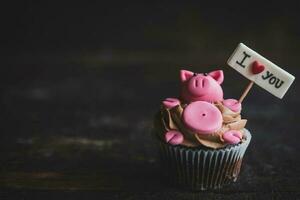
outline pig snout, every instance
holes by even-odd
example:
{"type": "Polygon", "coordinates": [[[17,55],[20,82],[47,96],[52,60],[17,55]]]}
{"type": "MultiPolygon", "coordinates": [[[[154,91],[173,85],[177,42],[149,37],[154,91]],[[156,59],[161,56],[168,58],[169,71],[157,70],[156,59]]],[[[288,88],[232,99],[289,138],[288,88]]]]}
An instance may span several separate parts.
{"type": "Polygon", "coordinates": [[[198,75],[195,77],[190,79],[187,86],[188,91],[194,96],[200,96],[206,94],[210,87],[210,81],[204,76],[198,75]]]}

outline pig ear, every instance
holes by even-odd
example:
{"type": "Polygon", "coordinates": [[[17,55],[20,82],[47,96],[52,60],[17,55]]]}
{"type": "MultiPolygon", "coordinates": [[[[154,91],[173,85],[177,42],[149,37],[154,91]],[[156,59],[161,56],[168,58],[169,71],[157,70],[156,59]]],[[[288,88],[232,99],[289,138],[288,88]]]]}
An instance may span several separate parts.
{"type": "Polygon", "coordinates": [[[183,83],[184,82],[192,77],[194,74],[193,72],[185,70],[180,70],[180,79],[183,83]]]}
{"type": "Polygon", "coordinates": [[[213,71],[208,74],[210,76],[214,79],[220,84],[222,84],[223,80],[224,82],[224,78],[223,71],[221,70],[215,70],[217,71],[213,71]]]}

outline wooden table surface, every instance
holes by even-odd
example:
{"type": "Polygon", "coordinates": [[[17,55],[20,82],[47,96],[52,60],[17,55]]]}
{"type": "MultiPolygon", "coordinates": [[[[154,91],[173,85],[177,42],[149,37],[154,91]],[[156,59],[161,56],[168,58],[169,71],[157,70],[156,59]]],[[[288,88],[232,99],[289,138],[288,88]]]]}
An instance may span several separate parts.
{"type": "MultiPolygon", "coordinates": [[[[240,177],[236,183],[221,190],[201,192],[197,193],[172,187],[165,181],[157,159],[156,144],[150,134],[153,116],[164,97],[178,96],[178,71],[181,67],[173,63],[151,63],[140,65],[115,63],[107,66],[101,63],[86,63],[82,61],[52,61],[48,63],[42,60],[36,63],[28,63],[24,61],[10,66],[1,76],[1,101],[0,180],[0,199],[141,199],[289,199],[300,199],[300,182],[299,131],[300,127],[299,114],[300,101],[297,94],[299,87],[297,79],[282,101],[257,86],[253,88],[243,105],[243,116],[249,120],[247,126],[252,134],[252,139],[243,162],[240,177]]],[[[226,98],[238,98],[247,83],[238,73],[226,66],[224,61],[225,80],[223,87],[226,98]]],[[[200,72],[212,70],[216,68],[195,66],[187,68],[200,72]]],[[[299,68],[291,66],[287,70],[296,76],[300,74],[299,68]]]]}

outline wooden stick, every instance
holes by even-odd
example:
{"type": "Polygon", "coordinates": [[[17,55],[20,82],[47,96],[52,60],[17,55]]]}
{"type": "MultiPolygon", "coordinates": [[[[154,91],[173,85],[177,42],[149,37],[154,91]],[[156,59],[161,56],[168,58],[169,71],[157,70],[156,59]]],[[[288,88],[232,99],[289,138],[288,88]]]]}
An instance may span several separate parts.
{"type": "Polygon", "coordinates": [[[242,102],[252,87],[254,83],[255,82],[251,81],[250,82],[247,86],[240,98],[239,101],[239,103],[243,103],[242,102]]]}

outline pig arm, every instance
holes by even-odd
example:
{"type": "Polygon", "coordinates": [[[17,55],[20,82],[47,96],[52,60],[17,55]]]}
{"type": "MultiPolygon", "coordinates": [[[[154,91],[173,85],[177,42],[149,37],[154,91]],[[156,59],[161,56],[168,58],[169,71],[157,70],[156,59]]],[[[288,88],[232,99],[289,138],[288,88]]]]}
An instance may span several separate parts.
{"type": "Polygon", "coordinates": [[[180,105],[180,100],[176,98],[167,98],[162,102],[163,106],[167,109],[170,109],[178,105],[180,105]]]}
{"type": "Polygon", "coordinates": [[[234,99],[226,99],[222,101],[223,105],[228,108],[234,112],[240,112],[242,107],[240,102],[238,100],[234,99]]]}
{"type": "Polygon", "coordinates": [[[172,145],[176,145],[181,144],[184,140],[183,134],[180,132],[176,130],[169,130],[171,131],[167,131],[165,134],[165,142],[166,142],[172,145]]]}

